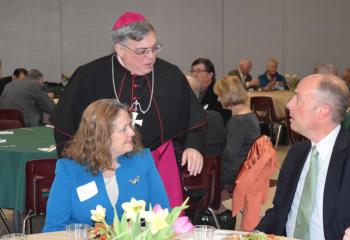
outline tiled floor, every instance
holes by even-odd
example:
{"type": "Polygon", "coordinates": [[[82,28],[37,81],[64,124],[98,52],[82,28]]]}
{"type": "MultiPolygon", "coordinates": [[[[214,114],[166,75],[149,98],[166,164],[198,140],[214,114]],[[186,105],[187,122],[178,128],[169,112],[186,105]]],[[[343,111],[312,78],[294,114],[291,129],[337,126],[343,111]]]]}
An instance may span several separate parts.
{"type": "MultiPolygon", "coordinates": [[[[289,146],[285,145],[283,145],[278,147],[278,152],[277,150],[278,156],[278,162],[280,166],[288,150],[289,146]]],[[[33,233],[40,232],[43,224],[45,220],[41,217],[40,217],[38,218],[33,219],[33,233]]],[[[269,196],[267,201],[263,206],[263,213],[264,213],[266,209],[270,208],[272,205],[272,200],[275,193],[276,187],[271,187],[269,192],[269,196]]],[[[3,209],[5,214],[6,215],[8,224],[12,230],[13,223],[12,216],[12,210],[9,210],[3,209]]],[[[6,232],[6,231],[1,221],[0,224],[0,236],[7,233],[6,232]]],[[[239,229],[240,216],[238,216],[236,229],[239,229]]],[[[273,179],[277,179],[278,175],[278,170],[273,177],[273,179]]],[[[226,205],[230,206],[230,202],[229,201],[226,205]]]]}

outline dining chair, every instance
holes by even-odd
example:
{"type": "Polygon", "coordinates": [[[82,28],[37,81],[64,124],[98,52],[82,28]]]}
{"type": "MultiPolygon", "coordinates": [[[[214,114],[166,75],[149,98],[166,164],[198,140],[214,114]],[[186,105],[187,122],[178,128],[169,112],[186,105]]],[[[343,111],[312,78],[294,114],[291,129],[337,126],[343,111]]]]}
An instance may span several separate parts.
{"type": "Polygon", "coordinates": [[[208,211],[212,217],[216,228],[220,228],[219,222],[213,209],[218,209],[220,206],[221,195],[220,182],[220,156],[204,156],[203,163],[203,167],[201,173],[195,176],[190,175],[186,167],[182,168],[182,178],[184,193],[186,197],[190,196],[195,191],[199,192],[199,198],[189,198],[189,211],[194,212],[193,222],[197,222],[200,212],[204,210],[208,211]]]}
{"type": "Polygon", "coordinates": [[[252,111],[255,113],[260,123],[264,123],[268,124],[270,133],[270,137],[272,138],[273,134],[273,128],[274,124],[278,124],[278,130],[274,148],[275,147],[277,149],[280,138],[282,127],[285,123],[285,117],[278,117],[276,114],[273,102],[271,97],[263,96],[254,96],[256,97],[251,97],[250,102],[252,111]]]}
{"type": "Polygon", "coordinates": [[[23,114],[20,110],[16,109],[0,109],[0,120],[18,120],[22,126],[23,127],[25,127],[24,119],[23,114]]]}
{"type": "Polygon", "coordinates": [[[57,158],[46,158],[44,159],[35,159],[27,161],[25,169],[26,177],[26,183],[25,206],[25,210],[26,216],[23,222],[23,233],[27,232],[26,231],[26,224],[29,220],[29,233],[33,232],[32,231],[32,225],[31,218],[34,216],[45,215],[46,211],[46,205],[48,197],[49,192],[55,176],[55,169],[57,158]]]}
{"type": "Polygon", "coordinates": [[[0,120],[0,130],[5,130],[10,129],[21,128],[23,127],[21,123],[17,120],[0,120]]]}
{"type": "Polygon", "coordinates": [[[304,137],[298,133],[292,130],[290,124],[290,113],[288,108],[286,108],[285,111],[286,117],[285,121],[285,125],[289,142],[291,143],[289,144],[294,144],[298,142],[306,140],[305,139],[305,137],[304,137]]]}
{"type": "Polygon", "coordinates": [[[249,151],[246,159],[243,164],[233,185],[232,204],[232,214],[237,215],[240,211],[242,214],[240,228],[245,231],[252,231],[259,223],[261,216],[261,210],[262,206],[267,200],[268,193],[270,186],[272,176],[278,168],[277,163],[277,154],[268,136],[262,135],[254,142],[249,151]]]}

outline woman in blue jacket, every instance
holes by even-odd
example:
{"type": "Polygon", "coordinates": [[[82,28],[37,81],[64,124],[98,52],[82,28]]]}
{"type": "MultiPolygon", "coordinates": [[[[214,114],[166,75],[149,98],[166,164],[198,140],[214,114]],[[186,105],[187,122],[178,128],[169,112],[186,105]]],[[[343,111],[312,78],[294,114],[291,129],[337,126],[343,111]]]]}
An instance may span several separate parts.
{"type": "Polygon", "coordinates": [[[106,208],[106,223],[112,223],[113,217],[113,206],[115,206],[119,217],[123,214],[121,204],[129,201],[133,198],[146,201],[146,206],[159,204],[164,208],[169,208],[169,202],[163,185],[149,150],[142,148],[139,136],[132,126],[131,120],[126,106],[120,103],[115,99],[103,99],[94,102],[85,109],[78,131],[63,153],[64,158],[57,161],[55,179],[51,188],[47,205],[47,213],[46,220],[43,230],[45,232],[64,230],[65,226],[72,223],[85,223],[93,226],[90,210],[95,209],[98,204],[106,208]]]}

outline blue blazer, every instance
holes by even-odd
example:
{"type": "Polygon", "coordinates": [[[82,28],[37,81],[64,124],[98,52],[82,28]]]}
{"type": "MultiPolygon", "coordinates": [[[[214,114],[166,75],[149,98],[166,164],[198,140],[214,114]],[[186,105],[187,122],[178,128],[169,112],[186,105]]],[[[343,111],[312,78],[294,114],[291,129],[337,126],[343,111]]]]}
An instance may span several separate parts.
{"type": "MultiPolygon", "coordinates": [[[[56,168],[56,175],[53,184],[51,188],[47,205],[47,214],[43,232],[58,231],[64,230],[66,225],[73,223],[83,223],[93,225],[90,210],[95,209],[98,204],[106,208],[106,219],[107,223],[111,224],[114,216],[112,206],[108,196],[103,177],[102,172],[98,172],[97,176],[95,176],[83,166],[71,159],[64,158],[57,161],[56,168]]],[[[117,159],[120,166],[116,169],[116,175],[119,192],[118,200],[115,206],[119,217],[122,215],[123,211],[120,204],[130,201],[133,196],[137,200],[145,200],[147,209],[150,203],[153,206],[158,203],[164,208],[170,208],[169,202],[162,182],[149,149],[146,149],[141,152],[136,154],[122,156],[117,159]]]]}

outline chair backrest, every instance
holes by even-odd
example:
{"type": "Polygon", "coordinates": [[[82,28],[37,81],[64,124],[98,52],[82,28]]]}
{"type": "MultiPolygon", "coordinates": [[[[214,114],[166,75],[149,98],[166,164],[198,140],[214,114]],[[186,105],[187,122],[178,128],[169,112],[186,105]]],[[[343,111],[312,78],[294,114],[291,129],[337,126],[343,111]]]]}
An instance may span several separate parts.
{"type": "Polygon", "coordinates": [[[243,231],[251,231],[256,227],[260,220],[261,207],[266,200],[269,189],[270,178],[277,169],[277,159],[276,152],[270,140],[267,136],[263,135],[257,139],[251,147],[246,159],[241,168],[235,181],[232,202],[232,213],[235,215],[239,213],[243,208],[242,221],[240,226],[243,231]]]}
{"type": "Polygon", "coordinates": [[[57,158],[46,158],[44,159],[36,159],[30,160],[26,162],[26,207],[26,211],[32,210],[36,213],[46,213],[46,205],[49,192],[53,181],[55,176],[55,169],[57,158]]]}
{"type": "Polygon", "coordinates": [[[280,118],[276,115],[273,102],[271,97],[263,96],[255,96],[250,98],[250,103],[252,111],[254,111],[257,116],[259,120],[259,121],[267,123],[279,122],[283,120],[283,118],[280,118]]]}
{"type": "Polygon", "coordinates": [[[5,130],[10,129],[21,128],[23,127],[21,123],[19,122],[21,121],[15,120],[1,120],[0,118],[0,130],[5,130]]]}
{"type": "Polygon", "coordinates": [[[295,144],[297,142],[303,141],[306,139],[303,136],[296,132],[291,129],[290,122],[290,115],[289,110],[287,107],[285,110],[286,119],[285,120],[285,125],[287,132],[287,134],[290,144],[295,144]]]}
{"type": "Polygon", "coordinates": [[[24,127],[25,127],[24,119],[23,114],[20,110],[14,109],[0,109],[0,120],[15,120],[19,121],[23,128],[24,127]]]}
{"type": "Polygon", "coordinates": [[[199,209],[205,209],[209,207],[214,209],[218,209],[220,205],[220,197],[221,192],[220,185],[220,156],[204,156],[204,160],[203,168],[200,174],[193,176],[189,175],[188,171],[184,167],[183,170],[182,178],[185,195],[193,190],[203,190],[203,196],[197,201],[190,201],[194,199],[190,198],[189,203],[190,207],[189,208],[194,210],[199,209]]]}

